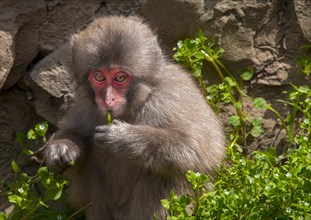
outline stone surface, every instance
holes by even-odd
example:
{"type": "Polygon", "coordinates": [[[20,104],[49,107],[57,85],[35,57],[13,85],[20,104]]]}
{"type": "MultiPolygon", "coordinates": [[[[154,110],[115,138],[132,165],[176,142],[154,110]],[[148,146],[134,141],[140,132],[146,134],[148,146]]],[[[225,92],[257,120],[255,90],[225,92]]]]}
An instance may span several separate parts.
{"type": "Polygon", "coordinates": [[[204,13],[204,0],[177,0],[155,1],[149,0],[144,2],[141,7],[139,12],[157,32],[163,42],[163,46],[170,50],[175,46],[177,41],[195,33],[201,27],[202,27],[205,20],[204,13]]]}
{"type": "Polygon", "coordinates": [[[69,107],[72,101],[72,97],[74,90],[76,87],[76,83],[72,75],[73,71],[72,65],[70,43],[65,43],[62,47],[45,57],[44,59],[39,62],[25,79],[26,83],[33,89],[33,103],[37,113],[38,114],[46,119],[53,124],[57,124],[60,119],[65,112],[69,107]]]}
{"type": "Polygon", "coordinates": [[[13,64],[14,60],[14,42],[13,37],[9,32],[1,31],[0,32],[0,91],[5,82],[13,64]]]}
{"type": "Polygon", "coordinates": [[[311,5],[311,1],[307,0],[294,0],[295,10],[298,21],[298,23],[304,35],[304,37],[310,41],[311,41],[311,9],[310,11],[311,5]]]}

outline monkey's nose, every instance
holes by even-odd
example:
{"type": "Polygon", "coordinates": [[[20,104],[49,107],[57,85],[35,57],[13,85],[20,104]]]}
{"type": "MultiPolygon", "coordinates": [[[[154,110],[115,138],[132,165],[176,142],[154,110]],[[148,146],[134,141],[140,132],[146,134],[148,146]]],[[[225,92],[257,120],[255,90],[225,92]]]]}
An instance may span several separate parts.
{"type": "Polygon", "coordinates": [[[107,103],[108,107],[111,107],[112,106],[114,101],[115,101],[115,99],[113,96],[112,98],[106,99],[106,105],[107,103]]]}
{"type": "Polygon", "coordinates": [[[112,87],[110,85],[107,89],[105,96],[105,101],[108,107],[111,107],[113,104],[116,98],[116,96],[114,91],[112,87]]]}

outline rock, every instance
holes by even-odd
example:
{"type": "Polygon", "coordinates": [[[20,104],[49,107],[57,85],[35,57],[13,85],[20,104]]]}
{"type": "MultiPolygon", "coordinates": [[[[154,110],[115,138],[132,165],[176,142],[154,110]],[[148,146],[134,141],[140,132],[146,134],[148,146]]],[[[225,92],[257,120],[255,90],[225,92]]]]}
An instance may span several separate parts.
{"type": "Polygon", "coordinates": [[[8,75],[11,70],[12,65],[13,67],[14,57],[14,41],[13,37],[9,32],[1,31],[0,32],[0,91],[6,80],[8,75]]]}
{"type": "Polygon", "coordinates": [[[221,36],[220,42],[221,46],[225,49],[225,52],[223,58],[234,62],[237,62],[248,59],[255,56],[255,52],[253,38],[254,34],[255,34],[253,30],[248,28],[241,27],[239,28],[234,28],[236,29],[231,28],[224,30],[222,35],[221,36]]]}
{"type": "Polygon", "coordinates": [[[94,12],[100,7],[101,0],[95,0],[84,2],[71,0],[65,2],[61,0],[49,1],[40,1],[32,0],[26,1],[19,0],[15,1],[5,1],[0,8],[1,8],[1,27],[2,27],[12,33],[12,29],[16,30],[16,34],[14,38],[15,46],[15,58],[13,67],[11,72],[15,73],[9,75],[4,86],[5,89],[9,88],[25,75],[26,71],[32,66],[33,62],[36,62],[46,55],[57,49],[68,40],[71,34],[76,32],[82,27],[91,21],[92,21],[94,12]]]}
{"type": "Polygon", "coordinates": [[[311,41],[311,1],[307,0],[294,0],[295,10],[298,21],[298,23],[303,33],[305,38],[310,41],[311,41]]]}
{"type": "Polygon", "coordinates": [[[143,2],[139,12],[151,25],[157,32],[169,52],[171,52],[171,49],[175,46],[177,41],[184,38],[194,34],[202,27],[206,19],[204,16],[204,0],[174,0],[158,1],[148,0],[143,2]]]}
{"type": "MultiPolygon", "coordinates": [[[[17,160],[21,157],[22,146],[18,144],[16,139],[17,135],[17,132],[22,132],[26,133],[29,129],[34,127],[35,124],[46,119],[40,117],[36,114],[35,110],[30,103],[25,92],[21,90],[14,86],[11,90],[5,90],[0,93],[0,151],[1,149],[0,158],[0,170],[1,178],[3,178],[7,172],[11,171],[10,164],[13,159],[17,160]]],[[[50,131],[53,131],[53,129],[50,125],[50,131]]],[[[28,148],[34,148],[31,144],[28,148]]]]}
{"type": "Polygon", "coordinates": [[[33,89],[34,98],[32,99],[37,113],[41,116],[47,119],[50,123],[57,124],[62,115],[69,107],[72,102],[73,92],[76,87],[76,83],[72,75],[73,71],[72,64],[72,60],[70,44],[68,42],[60,48],[47,56],[37,64],[33,70],[31,71],[29,80],[27,82],[33,89]]]}

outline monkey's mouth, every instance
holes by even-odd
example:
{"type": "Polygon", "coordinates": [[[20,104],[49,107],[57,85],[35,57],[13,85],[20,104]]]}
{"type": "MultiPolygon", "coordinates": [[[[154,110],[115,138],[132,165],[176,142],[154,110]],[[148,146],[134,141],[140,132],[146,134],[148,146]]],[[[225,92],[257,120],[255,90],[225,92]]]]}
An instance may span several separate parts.
{"type": "Polygon", "coordinates": [[[97,109],[99,112],[107,114],[108,111],[113,112],[113,109],[107,107],[109,106],[105,105],[97,104],[97,109]]]}
{"type": "Polygon", "coordinates": [[[116,106],[118,107],[112,106],[114,107],[109,107],[106,105],[99,105],[98,103],[97,108],[99,112],[103,117],[107,117],[108,112],[110,112],[112,118],[122,117],[120,116],[123,114],[124,110],[125,107],[122,105],[116,106]]]}

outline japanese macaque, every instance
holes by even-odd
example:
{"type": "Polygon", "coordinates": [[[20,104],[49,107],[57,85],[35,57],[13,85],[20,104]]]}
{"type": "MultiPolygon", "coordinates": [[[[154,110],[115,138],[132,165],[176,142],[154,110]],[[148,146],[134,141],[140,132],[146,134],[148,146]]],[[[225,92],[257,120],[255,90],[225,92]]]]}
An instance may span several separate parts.
{"type": "Polygon", "coordinates": [[[156,36],[146,24],[136,17],[125,17],[113,16],[97,19],[84,30],[72,37],[72,45],[73,63],[78,84],[74,103],[54,137],[47,143],[44,155],[47,166],[54,172],[65,172],[69,179],[68,196],[71,204],[79,208],[91,203],[85,214],[88,219],[152,219],[155,213],[159,219],[165,219],[167,215],[159,200],[168,197],[170,192],[182,193],[187,192],[187,182],[184,174],[189,170],[207,173],[220,164],[224,156],[225,148],[222,125],[207,103],[187,71],[165,58],[159,46],[156,36]],[[111,125],[107,124],[107,113],[111,114],[113,120],[111,125]]]}

